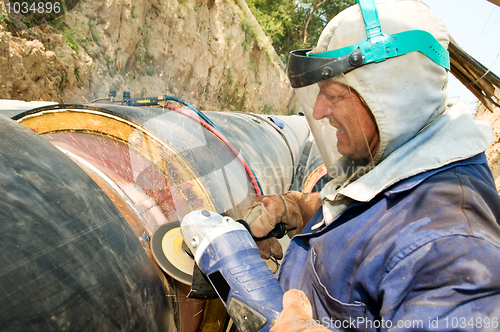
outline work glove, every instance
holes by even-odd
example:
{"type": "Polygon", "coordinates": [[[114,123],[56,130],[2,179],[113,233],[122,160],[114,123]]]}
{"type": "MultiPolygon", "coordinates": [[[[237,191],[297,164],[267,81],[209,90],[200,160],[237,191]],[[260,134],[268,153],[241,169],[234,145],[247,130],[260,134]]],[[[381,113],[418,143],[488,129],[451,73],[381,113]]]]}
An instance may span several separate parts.
{"type": "Polygon", "coordinates": [[[304,193],[296,191],[290,191],[280,195],[276,195],[260,196],[255,199],[245,213],[244,219],[250,226],[254,238],[257,238],[256,242],[262,257],[268,259],[272,256],[277,259],[283,259],[283,251],[281,245],[275,237],[262,240],[258,240],[258,238],[263,238],[280,223],[286,224],[287,235],[291,238],[295,235],[301,232],[305,225],[319,208],[323,202],[319,198],[319,193],[304,193]]]}
{"type": "Polygon", "coordinates": [[[305,294],[301,290],[291,289],[284,294],[283,301],[283,310],[275,324],[271,327],[270,332],[296,332],[305,330],[308,332],[332,332],[314,320],[312,316],[312,308],[310,303],[305,294]]]}

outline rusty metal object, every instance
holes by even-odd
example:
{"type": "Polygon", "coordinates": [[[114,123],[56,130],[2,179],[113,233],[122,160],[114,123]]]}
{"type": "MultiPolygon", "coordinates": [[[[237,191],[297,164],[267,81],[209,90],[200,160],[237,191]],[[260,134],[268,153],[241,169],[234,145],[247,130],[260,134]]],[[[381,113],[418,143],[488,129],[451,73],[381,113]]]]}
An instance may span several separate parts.
{"type": "MultiPolygon", "coordinates": [[[[92,163],[99,164],[106,175],[118,183],[138,183],[140,175],[147,178],[143,180],[153,182],[144,184],[150,188],[143,188],[153,196],[165,194],[165,190],[178,191],[169,197],[157,201],[173,203],[188,204],[185,208],[180,206],[174,209],[180,217],[195,208],[214,209],[210,194],[200,181],[198,176],[179,153],[149,130],[130,120],[104,111],[84,109],[57,109],[44,111],[20,117],[17,121],[41,135],[53,134],[49,138],[56,144],[65,147],[75,155],[84,154],[83,159],[90,158],[92,163]],[[173,197],[185,197],[185,200],[173,202],[173,197]]],[[[162,210],[168,215],[173,212],[166,207],[162,210]]],[[[137,194],[131,192],[131,197],[137,194]]],[[[125,191],[128,189],[120,188],[125,191]]]]}
{"type": "Polygon", "coordinates": [[[305,179],[304,184],[302,190],[307,193],[313,192],[317,192],[319,188],[316,187],[316,185],[323,177],[327,175],[327,171],[326,167],[322,164],[309,174],[305,179]]]}
{"type": "Polygon", "coordinates": [[[313,141],[309,150],[306,165],[303,172],[303,177],[301,185],[301,191],[306,192],[316,192],[320,191],[323,187],[330,179],[327,173],[327,170],[322,159],[317,146],[314,141],[313,141]]]}

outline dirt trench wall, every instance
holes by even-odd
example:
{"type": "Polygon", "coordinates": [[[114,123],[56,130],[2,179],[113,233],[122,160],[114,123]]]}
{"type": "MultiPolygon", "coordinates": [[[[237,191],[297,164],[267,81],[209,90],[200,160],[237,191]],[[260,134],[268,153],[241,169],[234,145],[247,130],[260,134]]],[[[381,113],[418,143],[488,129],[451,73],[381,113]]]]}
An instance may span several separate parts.
{"type": "Polygon", "coordinates": [[[76,7],[60,20],[45,26],[16,31],[4,20],[0,22],[0,99],[39,100],[65,102],[84,102],[99,98],[107,97],[109,90],[116,90],[119,98],[123,91],[130,91],[133,97],[146,96],[174,95],[193,103],[202,110],[223,110],[287,114],[297,112],[298,108],[281,64],[275,60],[272,48],[268,48],[249,19],[235,2],[226,0],[81,0],[76,7]]]}

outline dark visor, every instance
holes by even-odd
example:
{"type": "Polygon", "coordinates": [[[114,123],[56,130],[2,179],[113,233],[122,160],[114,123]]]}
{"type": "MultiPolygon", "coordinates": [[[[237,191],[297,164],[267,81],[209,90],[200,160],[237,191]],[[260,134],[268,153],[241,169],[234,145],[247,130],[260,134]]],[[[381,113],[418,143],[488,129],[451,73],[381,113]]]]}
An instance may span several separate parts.
{"type": "Polygon", "coordinates": [[[314,84],[324,80],[330,79],[337,76],[355,69],[363,65],[365,62],[364,56],[359,49],[355,49],[352,53],[345,56],[332,58],[312,57],[306,54],[312,50],[308,49],[309,50],[296,50],[291,52],[288,63],[287,70],[287,74],[293,88],[299,88],[314,84]]]}

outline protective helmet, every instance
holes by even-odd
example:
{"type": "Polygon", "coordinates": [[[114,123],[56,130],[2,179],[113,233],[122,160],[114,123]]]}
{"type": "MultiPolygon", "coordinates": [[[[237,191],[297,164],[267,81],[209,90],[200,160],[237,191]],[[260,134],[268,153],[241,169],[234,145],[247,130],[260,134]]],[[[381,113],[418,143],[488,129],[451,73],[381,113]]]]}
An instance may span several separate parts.
{"type": "Polygon", "coordinates": [[[380,162],[389,154],[410,139],[429,123],[443,112],[446,106],[448,73],[450,66],[449,54],[446,48],[449,42],[447,30],[440,18],[431,12],[427,5],[419,0],[371,0],[357,0],[355,5],[338,14],[325,28],[315,49],[293,51],[289,58],[287,73],[291,83],[296,92],[326,166],[332,165],[340,156],[336,149],[335,129],[331,127],[326,119],[318,121],[313,119],[312,112],[318,92],[317,83],[326,80],[333,80],[348,85],[356,91],[374,115],[380,134],[380,143],[374,162],[380,162]]]}

